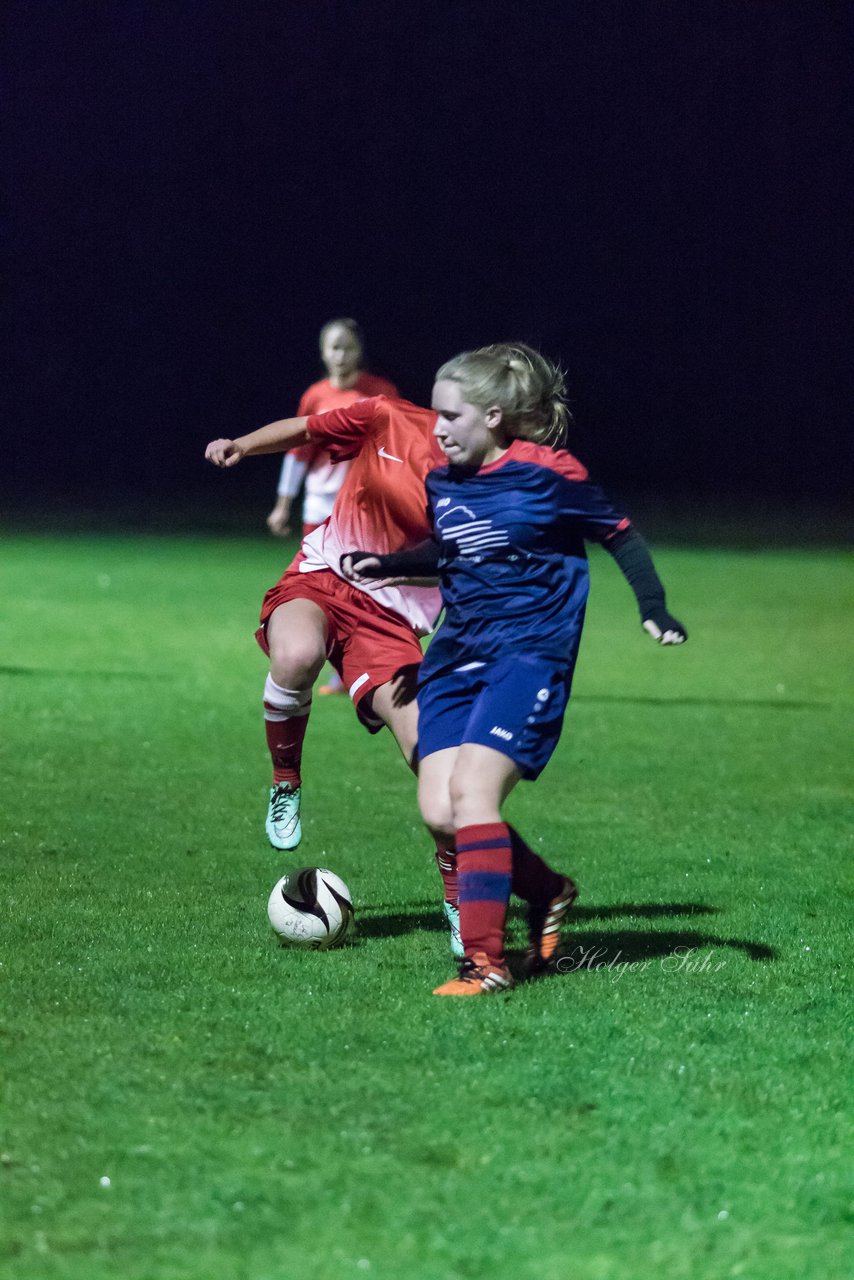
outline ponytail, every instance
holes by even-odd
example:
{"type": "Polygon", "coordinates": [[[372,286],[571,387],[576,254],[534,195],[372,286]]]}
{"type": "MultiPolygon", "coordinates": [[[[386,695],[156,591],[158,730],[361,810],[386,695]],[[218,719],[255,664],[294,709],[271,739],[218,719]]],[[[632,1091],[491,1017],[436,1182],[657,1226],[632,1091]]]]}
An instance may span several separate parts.
{"type": "Polygon", "coordinates": [[[566,403],[566,388],[563,374],[559,368],[536,350],[524,344],[499,343],[461,354],[444,364],[437,373],[436,380],[452,380],[460,383],[467,401],[484,410],[495,404],[502,409],[502,421],[510,436],[529,440],[554,447],[562,446],[571,416],[566,403]]]}

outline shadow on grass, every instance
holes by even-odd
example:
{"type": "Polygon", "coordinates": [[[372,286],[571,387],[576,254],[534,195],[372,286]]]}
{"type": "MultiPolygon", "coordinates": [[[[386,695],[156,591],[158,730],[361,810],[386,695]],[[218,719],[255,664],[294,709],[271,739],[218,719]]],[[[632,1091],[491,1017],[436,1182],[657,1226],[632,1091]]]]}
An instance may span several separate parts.
{"type": "MultiPolygon", "coordinates": [[[[361,938],[398,936],[418,930],[444,933],[448,929],[437,900],[427,899],[413,902],[394,910],[385,904],[363,907],[357,914],[359,934],[361,938]]],[[[569,923],[585,920],[609,919],[621,916],[636,916],[644,918],[719,914],[720,908],[704,904],[693,903],[633,904],[628,903],[599,907],[584,906],[573,908],[569,923]]],[[[648,937],[670,936],[649,933],[648,937]]]]}
{"type": "MultiPolygon", "coordinates": [[[[575,932],[570,929],[563,938],[562,957],[558,963],[558,974],[568,974],[655,960],[667,962],[666,968],[674,971],[695,972],[703,963],[703,956],[711,950],[728,949],[740,951],[754,962],[768,962],[778,958],[778,952],[769,945],[751,940],[721,937],[714,934],[685,930],[657,932],[631,929],[605,933],[575,932]]],[[[709,962],[704,968],[714,970],[715,962],[709,962]]]]}
{"type": "Polygon", "coordinates": [[[423,907],[424,911],[413,909],[408,911],[402,910],[395,913],[370,915],[364,913],[371,908],[364,908],[356,912],[357,932],[359,939],[398,936],[418,931],[436,932],[441,933],[446,932],[448,927],[437,902],[431,901],[418,905],[423,907]]]}
{"type": "MultiPolygon", "coordinates": [[[[658,931],[629,928],[603,931],[578,930],[572,927],[582,921],[607,920],[620,916],[636,916],[648,919],[677,916],[697,916],[719,914],[721,908],[699,903],[627,904],[602,907],[580,907],[573,910],[563,942],[562,953],[556,969],[546,976],[552,977],[608,969],[621,972],[625,965],[647,966],[657,961],[663,972],[712,972],[726,964],[708,953],[722,949],[737,950],[755,962],[771,962],[780,954],[767,944],[748,939],[722,937],[716,934],[686,929],[658,931]]],[[[434,900],[422,900],[393,912],[384,906],[366,909],[358,914],[358,937],[362,939],[395,937],[417,931],[445,933],[448,927],[434,900]]],[[[517,968],[520,955],[510,952],[510,967],[517,968]]]]}
{"type": "Polygon", "coordinates": [[[610,919],[622,916],[635,916],[643,918],[655,918],[667,916],[687,916],[720,914],[721,908],[712,905],[696,903],[646,903],[642,904],[625,903],[609,906],[574,906],[568,923],[585,919],[610,919]]]}

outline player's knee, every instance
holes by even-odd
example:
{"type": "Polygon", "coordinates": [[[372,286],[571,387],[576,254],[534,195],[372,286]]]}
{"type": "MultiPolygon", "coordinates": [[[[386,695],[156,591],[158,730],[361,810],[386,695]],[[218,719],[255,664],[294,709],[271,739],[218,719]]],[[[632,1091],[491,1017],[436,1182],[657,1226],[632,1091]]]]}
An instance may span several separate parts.
{"type": "Polygon", "coordinates": [[[455,829],[462,825],[467,825],[466,815],[471,805],[471,792],[467,790],[465,774],[460,771],[455,771],[450,777],[448,794],[451,820],[455,829]]]}
{"type": "Polygon", "coordinates": [[[453,843],[455,832],[452,816],[449,809],[444,811],[439,807],[431,809],[421,810],[423,822],[435,840],[439,843],[449,845],[453,843]]]}
{"type": "Polygon", "coordinates": [[[325,651],[309,637],[290,636],[278,639],[271,647],[270,655],[271,673],[273,680],[281,686],[294,688],[313,685],[325,661],[325,651]]]}
{"type": "Polygon", "coordinates": [[[463,768],[457,768],[452,775],[449,784],[449,799],[453,824],[455,831],[464,826],[499,820],[500,801],[493,786],[485,787],[477,774],[463,768]]]}
{"type": "Polygon", "coordinates": [[[454,830],[452,806],[447,792],[441,794],[434,788],[419,787],[419,806],[422,818],[425,824],[436,837],[440,835],[446,838],[452,838],[454,830]]]}
{"type": "Polygon", "coordinates": [[[481,788],[477,774],[458,763],[450,775],[448,787],[449,797],[453,812],[466,804],[474,796],[480,792],[481,788]]]}
{"type": "Polygon", "coordinates": [[[455,836],[455,830],[451,821],[449,820],[442,824],[430,823],[424,822],[427,828],[436,844],[440,847],[453,849],[455,836]]]}

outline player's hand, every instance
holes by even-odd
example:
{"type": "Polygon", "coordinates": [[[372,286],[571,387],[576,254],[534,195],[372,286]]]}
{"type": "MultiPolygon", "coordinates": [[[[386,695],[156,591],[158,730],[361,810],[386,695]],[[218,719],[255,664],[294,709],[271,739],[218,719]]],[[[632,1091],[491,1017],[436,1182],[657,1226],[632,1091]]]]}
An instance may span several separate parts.
{"type": "Polygon", "coordinates": [[[404,577],[381,577],[382,569],[382,563],[379,556],[360,551],[342,554],[339,561],[342,574],[348,581],[377,588],[382,588],[401,585],[410,581],[404,577]]]}
{"type": "Polygon", "coordinates": [[[340,561],[341,572],[348,581],[370,581],[373,585],[379,576],[381,569],[381,563],[378,556],[359,551],[342,554],[340,561]]]}
{"type": "Polygon", "coordinates": [[[291,529],[289,519],[289,512],[276,507],[271,511],[266,520],[267,525],[273,535],[284,537],[291,533],[291,529]]]}
{"type": "Polygon", "coordinates": [[[205,451],[205,458],[218,467],[230,467],[239,463],[244,456],[244,450],[238,442],[230,439],[217,439],[208,444],[205,451]]]}
{"type": "Polygon", "coordinates": [[[685,627],[664,609],[657,609],[654,613],[644,618],[642,624],[645,631],[662,645],[678,645],[684,643],[688,637],[685,627]]]}

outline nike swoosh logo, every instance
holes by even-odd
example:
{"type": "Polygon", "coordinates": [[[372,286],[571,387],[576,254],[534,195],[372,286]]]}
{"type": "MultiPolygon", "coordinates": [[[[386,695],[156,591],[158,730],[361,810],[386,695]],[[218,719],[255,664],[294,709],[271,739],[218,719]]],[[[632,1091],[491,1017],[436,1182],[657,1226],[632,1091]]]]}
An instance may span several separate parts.
{"type": "Polygon", "coordinates": [[[383,445],[378,451],[378,456],[403,464],[403,460],[387,452],[383,445]]]}

